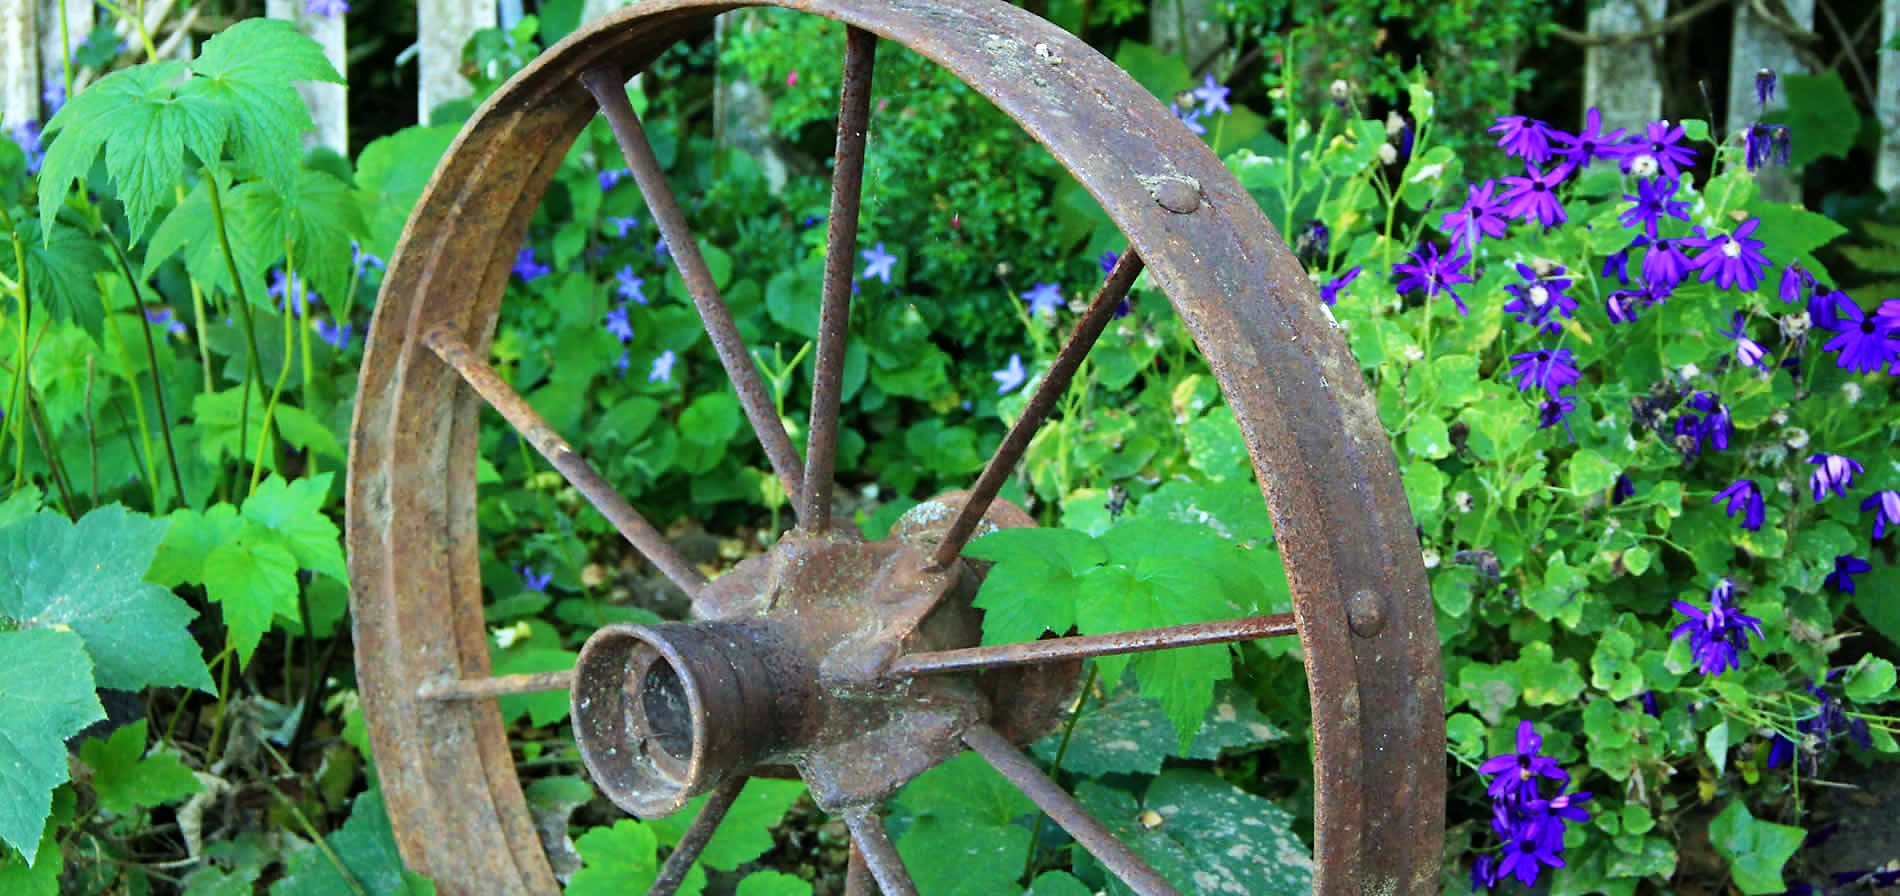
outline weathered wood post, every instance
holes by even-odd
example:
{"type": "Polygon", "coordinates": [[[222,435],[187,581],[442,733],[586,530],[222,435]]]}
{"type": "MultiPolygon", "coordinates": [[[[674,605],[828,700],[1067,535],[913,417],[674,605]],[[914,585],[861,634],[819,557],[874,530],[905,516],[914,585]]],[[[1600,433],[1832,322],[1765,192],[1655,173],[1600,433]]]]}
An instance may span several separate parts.
{"type": "MultiPolygon", "coordinates": [[[[1725,132],[1731,139],[1763,115],[1772,122],[1775,111],[1785,107],[1784,92],[1779,89],[1764,113],[1755,96],[1755,76],[1760,69],[1767,68],[1782,76],[1806,72],[1807,68],[1793,43],[1784,32],[1763,19],[1751,1],[1736,4],[1728,97],[1728,117],[1725,132]]],[[[1756,173],[1762,196],[1786,202],[1799,201],[1799,183],[1778,166],[1765,166],[1756,173]]],[[[1810,31],[1814,21],[1814,0],[1780,0],[1786,15],[1786,23],[1810,31]]]]}
{"type": "Polygon", "coordinates": [[[1197,70],[1221,50],[1225,37],[1217,12],[1217,0],[1155,0],[1150,13],[1150,43],[1162,53],[1181,56],[1191,68],[1197,70]]]}
{"type": "MultiPolygon", "coordinates": [[[[38,0],[38,31],[41,56],[40,76],[43,90],[50,85],[59,85],[64,89],[66,71],[65,67],[71,53],[83,43],[94,26],[95,3],[90,0],[38,0]],[[65,35],[62,43],[62,27],[65,35]]],[[[42,117],[50,117],[53,110],[46,108],[42,110],[42,117]]]]}
{"type": "MultiPolygon", "coordinates": [[[[347,84],[301,82],[296,85],[310,112],[316,128],[304,137],[305,149],[323,146],[345,156],[349,155],[347,101],[347,84]]],[[[346,75],[346,32],[344,14],[326,15],[312,11],[307,0],[268,0],[267,12],[270,17],[289,21],[301,31],[322,46],[325,56],[338,71],[346,75]]]]}
{"type": "MultiPolygon", "coordinates": [[[[1662,38],[1593,44],[1586,49],[1585,108],[1599,108],[1605,129],[1621,128],[1638,129],[1662,116],[1662,91],[1656,64],[1662,38]]],[[[1668,0],[1606,0],[1588,14],[1588,33],[1594,39],[1612,39],[1616,36],[1639,34],[1664,18],[1668,0]]]]}
{"type": "Polygon", "coordinates": [[[0,126],[9,131],[22,123],[39,117],[40,88],[39,81],[36,19],[38,0],[0,0],[0,126]]]}
{"type": "Polygon", "coordinates": [[[460,71],[463,48],[476,31],[493,26],[497,21],[497,0],[418,0],[419,84],[419,118],[425,124],[430,123],[431,114],[438,104],[470,94],[473,88],[460,71]]]}
{"type": "MultiPolygon", "coordinates": [[[[1884,131],[1877,161],[1876,181],[1881,189],[1891,192],[1900,187],[1900,51],[1884,49],[1879,52],[1878,86],[1875,110],[1884,131]]],[[[1900,0],[1883,0],[1880,33],[1882,46],[1895,35],[1900,33],[1900,0]]]]}

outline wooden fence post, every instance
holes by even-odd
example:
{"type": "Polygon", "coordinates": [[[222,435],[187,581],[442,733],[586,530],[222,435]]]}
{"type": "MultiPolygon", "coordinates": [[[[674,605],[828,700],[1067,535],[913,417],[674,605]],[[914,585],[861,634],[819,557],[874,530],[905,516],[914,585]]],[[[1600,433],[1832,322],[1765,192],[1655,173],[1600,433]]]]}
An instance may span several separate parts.
{"type": "MultiPolygon", "coordinates": [[[[1879,53],[1878,87],[1875,112],[1884,131],[1877,161],[1876,181],[1881,189],[1891,192],[1900,187],[1900,51],[1883,49],[1879,53]]],[[[1883,45],[1900,31],[1900,0],[1884,0],[1879,35],[1883,45]]]]}
{"type": "Polygon", "coordinates": [[[1182,57],[1192,70],[1197,71],[1222,49],[1225,33],[1217,15],[1215,0],[1155,0],[1150,13],[1150,42],[1159,52],[1182,57]]]}
{"type": "Polygon", "coordinates": [[[441,103],[471,94],[473,88],[460,72],[463,48],[477,30],[494,26],[497,21],[497,0],[418,0],[419,79],[419,118],[425,124],[429,123],[434,108],[441,103]]]}
{"type": "MultiPolygon", "coordinates": [[[[39,0],[37,29],[41,51],[41,78],[43,87],[57,84],[64,88],[65,80],[65,64],[72,51],[82,45],[94,26],[95,4],[90,0],[39,0]],[[62,12],[66,38],[62,47],[62,12]]],[[[50,118],[51,109],[44,109],[42,114],[50,118]]]]}
{"type": "Polygon", "coordinates": [[[36,22],[37,0],[0,0],[0,125],[9,131],[26,121],[39,119],[40,93],[36,22]]]}
{"type": "MultiPolygon", "coordinates": [[[[1587,47],[1584,108],[1597,107],[1600,111],[1605,129],[1623,128],[1638,129],[1662,116],[1662,94],[1656,62],[1661,41],[1656,39],[1587,47]]],[[[1663,19],[1668,0],[1606,0],[1588,14],[1588,32],[1593,37],[1637,33],[1663,19]]]]}
{"type": "MultiPolygon", "coordinates": [[[[1764,67],[1781,76],[1807,72],[1790,38],[1757,14],[1752,1],[1736,5],[1729,79],[1728,114],[1724,134],[1731,138],[1765,114],[1772,118],[1773,111],[1785,107],[1784,91],[1778,90],[1764,112],[1757,101],[1754,84],[1757,72],[1764,67]]],[[[1799,183],[1777,166],[1766,166],[1757,172],[1757,181],[1764,197],[1786,202],[1799,201],[1799,183]]],[[[1811,31],[1814,21],[1814,0],[1782,0],[1781,6],[1787,13],[1787,23],[1811,31]]]]}
{"type": "MultiPolygon", "coordinates": [[[[325,147],[347,157],[349,153],[347,104],[348,88],[343,84],[299,82],[296,86],[308,107],[316,128],[303,137],[306,150],[319,146],[325,147]]],[[[346,76],[346,32],[344,14],[330,16],[311,13],[306,0],[267,0],[267,15],[288,21],[322,46],[324,53],[334,67],[346,76]]]]}

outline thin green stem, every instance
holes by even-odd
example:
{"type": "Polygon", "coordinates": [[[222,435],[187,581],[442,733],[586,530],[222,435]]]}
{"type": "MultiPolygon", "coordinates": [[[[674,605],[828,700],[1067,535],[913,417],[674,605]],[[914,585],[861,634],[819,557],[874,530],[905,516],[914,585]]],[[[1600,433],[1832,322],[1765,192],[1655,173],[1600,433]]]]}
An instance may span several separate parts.
{"type": "Polygon", "coordinates": [[[286,308],[283,315],[283,361],[264,410],[264,417],[247,493],[255,491],[261,478],[265,455],[272,441],[272,424],[275,410],[281,398],[296,356],[294,327],[298,317],[292,311],[300,307],[308,312],[306,290],[297,277],[293,250],[286,239],[286,308]]]}
{"type": "MultiPolygon", "coordinates": [[[[188,503],[184,488],[163,387],[163,380],[150,318],[144,312],[145,302],[139,280],[134,275],[123,249],[108,231],[101,231],[133,293],[134,302],[142,328],[147,357],[152,375],[156,409],[160,431],[165,447],[178,503],[182,506],[188,503]]],[[[154,506],[154,513],[162,512],[163,506],[154,506]]]]}
{"type": "Polygon", "coordinates": [[[242,459],[248,454],[247,443],[251,393],[261,378],[259,352],[250,300],[239,270],[229,233],[216,171],[208,171],[207,185],[214,225],[243,320],[247,341],[247,361],[246,376],[240,401],[238,458],[242,459]]]}
{"type": "Polygon", "coordinates": [[[21,412],[25,407],[25,398],[31,359],[29,336],[31,321],[31,306],[29,286],[30,271],[26,263],[25,247],[13,218],[4,204],[0,204],[0,221],[7,227],[15,258],[15,266],[20,278],[12,285],[21,311],[17,366],[8,406],[14,413],[12,430],[15,443],[13,489],[18,490],[23,483],[25,466],[26,420],[21,412]]]}
{"type": "MultiPolygon", "coordinates": [[[[148,418],[143,404],[143,400],[134,374],[128,391],[133,401],[144,457],[150,461],[150,465],[141,469],[151,494],[153,512],[158,512],[163,505],[156,461],[156,453],[153,449],[148,418]]],[[[131,370],[131,355],[119,327],[118,318],[113,313],[107,293],[102,290],[99,294],[106,327],[112,334],[115,345],[128,370],[131,370]]]]}
{"type": "Polygon", "coordinates": [[[92,506],[96,507],[100,505],[98,452],[94,410],[95,406],[94,391],[96,376],[96,356],[89,354],[87,360],[86,386],[84,395],[85,419],[89,456],[90,492],[92,506]]]}
{"type": "Polygon", "coordinates": [[[50,475],[66,515],[70,518],[77,519],[71,486],[65,474],[50,433],[50,426],[46,420],[40,403],[34,400],[32,388],[29,380],[27,398],[27,411],[32,415],[31,422],[42,451],[46,458],[50,475]]]}
{"type": "MultiPolygon", "coordinates": [[[[1052,779],[1059,774],[1074,731],[1087,705],[1088,697],[1096,681],[1097,669],[1092,662],[1088,667],[1075,710],[1065,723],[1055,756],[1049,772],[1052,779]]],[[[1047,816],[1042,813],[1037,813],[1029,844],[1022,878],[1027,879],[1034,873],[1041,835],[1047,816]]]]}

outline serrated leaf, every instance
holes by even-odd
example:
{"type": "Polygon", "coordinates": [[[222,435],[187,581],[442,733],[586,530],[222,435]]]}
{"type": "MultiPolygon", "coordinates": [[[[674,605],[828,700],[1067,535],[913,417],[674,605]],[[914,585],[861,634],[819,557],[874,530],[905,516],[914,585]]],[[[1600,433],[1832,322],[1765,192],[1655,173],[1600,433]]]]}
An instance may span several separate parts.
{"type": "Polygon", "coordinates": [[[1007,824],[1036,811],[1035,805],[975,753],[965,752],[937,766],[906,785],[894,799],[896,805],[919,817],[934,817],[997,825],[1007,824]]]}
{"type": "MultiPolygon", "coordinates": [[[[40,174],[39,205],[43,227],[56,215],[76,182],[84,178],[109,139],[121,140],[116,121],[123,112],[151,98],[169,98],[173,92],[172,83],[186,70],[183,62],[167,61],[136,66],[108,74],[89,88],[72,97],[46,125],[46,135],[57,135],[48,147],[40,174]]],[[[51,232],[43,229],[42,240],[49,239],[51,232]]]]}
{"type": "MultiPolygon", "coordinates": [[[[504,696],[498,701],[503,720],[511,722],[527,716],[533,726],[540,727],[555,725],[568,717],[570,710],[569,691],[564,689],[533,694],[504,696]]],[[[494,657],[493,671],[496,676],[571,670],[575,665],[578,655],[574,650],[518,647],[500,652],[494,657]]]]}
{"type": "Polygon", "coordinates": [[[188,583],[202,584],[205,558],[214,550],[237,537],[241,524],[236,507],[229,504],[215,504],[201,512],[186,508],[174,511],[168,518],[168,528],[147,574],[147,580],[169,588],[188,583]]]}
{"type": "MultiPolygon", "coordinates": [[[[254,458],[246,455],[254,455],[265,432],[264,402],[256,386],[250,387],[248,409],[244,402],[244,388],[240,386],[217,392],[202,392],[193,397],[193,412],[198,433],[200,454],[206,462],[215,466],[228,457],[249,464],[254,458]]],[[[264,462],[267,469],[272,466],[272,452],[265,451],[264,462]]]]}
{"type": "MultiPolygon", "coordinates": [[[[576,840],[575,845],[585,864],[569,881],[565,891],[568,896],[620,896],[624,894],[645,892],[658,875],[658,841],[651,827],[635,819],[624,819],[609,827],[599,827],[588,831],[576,840]]],[[[682,888],[682,893],[698,891],[690,885],[682,888]]]]}
{"type": "Polygon", "coordinates": [[[357,797],[347,823],[326,838],[333,854],[345,867],[339,869],[327,854],[313,846],[289,856],[285,876],[271,886],[271,896],[324,896],[361,891],[373,896],[434,896],[435,885],[420,875],[407,871],[400,857],[380,790],[370,790],[357,797]]]}
{"type": "Polygon", "coordinates": [[[105,148],[105,164],[125,208],[134,240],[145,234],[158,207],[173,200],[175,187],[184,181],[187,150],[209,167],[221,159],[221,145],[230,126],[229,112],[209,99],[180,91],[173,97],[166,86],[114,112],[109,123],[113,133],[105,148]]]}
{"type": "Polygon", "coordinates": [[[347,573],[341,548],[341,533],[337,526],[322,512],[333,477],[329,472],[288,482],[274,475],[267,477],[243,503],[242,517],[281,537],[283,545],[290,550],[300,567],[328,576],[340,582],[347,582],[347,573]]]}
{"type": "Polygon", "coordinates": [[[159,806],[198,792],[202,786],[192,771],[171,753],[159,752],[147,756],[148,720],[140,719],[115,731],[107,739],[91,738],[80,746],[80,757],[93,771],[91,783],[104,810],[127,816],[138,809],[159,806]]]}
{"type": "MultiPolygon", "coordinates": [[[[143,276],[151,278],[159,266],[176,256],[181,256],[188,274],[203,286],[236,297],[239,288],[230,277],[231,262],[225,257],[209,195],[214,182],[224,195],[230,192],[231,180],[220,170],[214,170],[211,177],[201,181],[166,216],[153,232],[146,251],[143,276]]],[[[281,256],[281,245],[254,244],[229,232],[232,253],[245,295],[258,304],[268,304],[264,272],[274,259],[281,256]]]]}
{"type": "Polygon", "coordinates": [[[297,614],[297,560],[278,535],[249,520],[241,522],[237,536],[212,550],[205,558],[202,578],[208,597],[221,606],[229,641],[239,657],[240,667],[247,665],[263,634],[269,631],[276,615],[293,616],[297,614]]]}
{"type": "MultiPolygon", "coordinates": [[[[1222,682],[1215,689],[1215,700],[1188,749],[1181,753],[1177,734],[1160,703],[1126,686],[1112,691],[1098,704],[1092,700],[1074,726],[1062,767],[1068,773],[1094,777],[1110,774],[1157,774],[1170,754],[1205,760],[1217,759],[1228,751],[1246,749],[1282,739],[1287,736],[1260,712],[1251,696],[1230,682],[1222,682]]],[[[1062,735],[1053,734],[1035,743],[1033,751],[1046,762],[1053,762],[1062,735]]]]}
{"type": "Polygon", "coordinates": [[[273,412],[274,423],[283,441],[300,450],[341,460],[345,457],[342,445],[332,431],[312,413],[302,408],[280,403],[273,412]]]}
{"type": "MultiPolygon", "coordinates": [[[[96,337],[100,336],[105,315],[96,277],[112,268],[99,242],[84,232],[61,223],[54,223],[49,234],[41,234],[41,220],[28,218],[18,222],[18,235],[24,247],[30,294],[38,309],[48,310],[53,319],[74,323],[96,337]]],[[[11,278],[19,278],[18,266],[13,251],[0,251],[0,272],[11,278]]]]}
{"type": "Polygon", "coordinates": [[[1033,641],[1047,631],[1064,633],[1075,624],[1076,605],[1088,595],[1079,574],[1107,560],[1106,551],[1085,533],[1065,528],[1041,529],[1004,529],[984,536],[967,546],[963,556],[994,562],[973,602],[984,613],[983,643],[1000,644],[1033,641]]]}
{"type": "MultiPolygon", "coordinates": [[[[772,834],[791,807],[806,792],[802,781],[754,778],[748,781],[702,853],[698,865],[728,872],[763,855],[773,847],[772,834]]],[[[677,842],[705,802],[703,795],[668,817],[652,820],[649,824],[661,843],[672,844],[677,842]]]]}
{"type": "MultiPolygon", "coordinates": [[[[327,172],[306,168],[297,170],[281,180],[275,178],[241,184],[230,191],[225,204],[234,240],[262,249],[267,264],[285,258],[286,245],[299,277],[317,292],[340,303],[353,275],[351,241],[364,231],[359,208],[347,185],[327,172]]],[[[267,305],[272,301],[266,293],[254,292],[249,294],[252,302],[267,305]]]]}
{"type": "Polygon", "coordinates": [[[10,619],[17,628],[67,628],[80,635],[92,660],[98,687],[135,691],[151,685],[185,686],[215,693],[201,651],[185,626],[198,614],[166,589],[142,580],[166,531],[166,524],[112,505],[91,511],[75,525],[56,513],[44,512],[0,531],[0,620],[10,619]]]}
{"type": "Polygon", "coordinates": [[[253,18],[238,21],[207,40],[191,67],[194,77],[179,87],[179,96],[206,97],[223,105],[234,122],[242,123],[231,132],[232,154],[239,163],[256,170],[278,184],[288,184],[297,168],[301,134],[314,126],[293,81],[344,82],[318,45],[285,20],[253,18]]]}
{"type": "Polygon", "coordinates": [[[36,864],[43,857],[42,831],[51,810],[53,790],[68,780],[67,754],[62,741],[87,725],[105,717],[95,694],[92,663],[80,636],[70,630],[31,629],[22,631],[0,631],[0,662],[8,670],[0,678],[0,840],[36,864]]]}
{"type": "Polygon", "coordinates": [[[1861,117],[1856,105],[1837,72],[1830,71],[1819,75],[1791,74],[1782,78],[1782,87],[1788,106],[1776,112],[1779,122],[1788,126],[1793,136],[1790,161],[1792,167],[1799,168],[1823,157],[1844,158],[1853,147],[1855,138],[1860,129],[1861,117]]]}
{"type": "MultiPolygon", "coordinates": [[[[1309,852],[1293,832],[1291,815],[1274,803],[1240,790],[1206,771],[1168,770],[1153,781],[1138,806],[1125,795],[1086,781],[1076,791],[1094,815],[1184,893],[1243,893],[1249,896],[1302,896],[1312,893],[1313,863],[1309,852]]],[[[1107,892],[1121,896],[1132,891],[1111,876],[1107,892]]]]}
{"type": "Polygon", "coordinates": [[[1751,896],[1782,892],[1786,889],[1782,875],[1782,868],[1807,836],[1801,828],[1756,820],[1738,797],[1730,801],[1723,811],[1712,820],[1709,826],[1709,837],[1717,852],[1729,860],[1735,884],[1742,892],[1751,896]]]}

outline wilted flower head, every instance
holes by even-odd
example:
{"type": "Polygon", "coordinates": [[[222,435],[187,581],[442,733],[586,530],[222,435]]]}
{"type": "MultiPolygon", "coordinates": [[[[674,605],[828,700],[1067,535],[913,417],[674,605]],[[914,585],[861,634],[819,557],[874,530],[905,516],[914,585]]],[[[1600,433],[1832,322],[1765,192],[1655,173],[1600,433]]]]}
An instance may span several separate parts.
{"type": "Polygon", "coordinates": [[[1900,527],[1900,491],[1890,490],[1882,490],[1864,500],[1859,507],[1863,511],[1874,510],[1876,514],[1872,538],[1877,539],[1883,537],[1889,526],[1900,527]]]}

